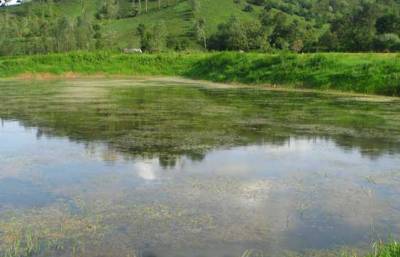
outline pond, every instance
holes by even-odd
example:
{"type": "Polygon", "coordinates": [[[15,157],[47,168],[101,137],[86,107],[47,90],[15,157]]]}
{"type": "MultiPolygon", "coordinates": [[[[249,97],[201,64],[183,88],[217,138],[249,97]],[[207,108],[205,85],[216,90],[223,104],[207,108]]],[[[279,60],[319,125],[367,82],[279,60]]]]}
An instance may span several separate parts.
{"type": "Polygon", "coordinates": [[[15,257],[33,256],[132,257],[172,257],[311,256],[337,256],[348,251],[364,252],[370,250],[373,241],[400,237],[400,100],[395,98],[269,89],[249,86],[233,86],[167,78],[119,79],[84,79],[45,81],[1,80],[0,88],[0,256],[15,257]]]}

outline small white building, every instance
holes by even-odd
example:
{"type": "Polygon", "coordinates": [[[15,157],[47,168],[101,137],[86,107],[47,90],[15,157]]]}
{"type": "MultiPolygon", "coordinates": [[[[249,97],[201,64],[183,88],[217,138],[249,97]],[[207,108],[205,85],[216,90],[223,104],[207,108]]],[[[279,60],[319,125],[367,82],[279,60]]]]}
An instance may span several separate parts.
{"type": "Polygon", "coordinates": [[[0,6],[3,7],[12,6],[21,5],[23,2],[23,0],[0,0],[0,6]]]}

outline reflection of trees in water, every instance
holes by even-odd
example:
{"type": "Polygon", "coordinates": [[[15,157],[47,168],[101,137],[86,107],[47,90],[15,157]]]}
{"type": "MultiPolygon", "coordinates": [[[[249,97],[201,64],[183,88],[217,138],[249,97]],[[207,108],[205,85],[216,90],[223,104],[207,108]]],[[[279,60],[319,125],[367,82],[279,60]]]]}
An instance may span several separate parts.
{"type": "Polygon", "coordinates": [[[346,136],[334,136],[332,139],[336,144],[339,147],[345,150],[352,150],[356,149],[364,156],[373,159],[375,159],[383,155],[388,154],[390,155],[400,153],[400,143],[386,138],[362,138],[346,136]]]}
{"type": "MultiPolygon", "coordinates": [[[[187,145],[183,146],[178,144],[160,145],[159,144],[138,146],[131,142],[121,143],[108,142],[107,138],[98,138],[94,140],[77,137],[68,134],[68,131],[64,131],[64,126],[52,128],[42,127],[38,127],[36,131],[36,135],[38,139],[42,138],[65,137],[72,142],[81,143],[85,145],[86,152],[93,157],[97,157],[103,160],[111,163],[119,160],[134,160],[138,158],[151,159],[157,158],[161,167],[165,168],[174,168],[183,156],[192,161],[202,161],[209,150],[239,146],[256,145],[265,145],[282,146],[286,145],[291,138],[299,138],[309,140],[323,139],[328,141],[332,141],[341,149],[350,151],[355,149],[368,158],[374,159],[386,154],[395,154],[400,152],[400,145],[396,142],[387,139],[377,138],[360,138],[352,136],[328,135],[304,135],[294,132],[292,133],[288,132],[286,136],[281,135],[277,136],[269,135],[265,135],[260,127],[257,131],[245,131],[246,135],[235,143],[229,141],[225,146],[223,141],[219,141],[206,145],[187,145]]],[[[35,123],[27,120],[19,122],[23,127],[33,127],[35,123]]],[[[235,134],[230,137],[240,137],[240,135],[235,134]]],[[[185,137],[185,135],[180,136],[185,137]]]]}
{"type": "MultiPolygon", "coordinates": [[[[311,138],[322,137],[332,140],[343,149],[358,149],[362,154],[371,158],[375,158],[387,153],[400,153],[400,148],[395,121],[391,122],[388,130],[396,133],[379,136],[379,132],[385,129],[385,124],[366,123],[370,128],[360,128],[358,122],[369,118],[368,111],[375,108],[372,117],[384,115],[391,119],[393,115],[388,113],[389,105],[382,103],[367,103],[348,100],[339,100],[331,96],[322,96],[315,93],[273,92],[251,89],[215,89],[181,86],[140,87],[113,89],[113,96],[82,102],[69,102],[76,99],[72,96],[53,91],[59,89],[52,87],[52,94],[47,94],[49,86],[40,88],[19,85],[15,87],[24,87],[25,91],[14,92],[13,86],[0,88],[6,97],[0,97],[0,118],[19,120],[26,127],[37,127],[37,138],[48,137],[65,137],[72,141],[86,144],[89,149],[92,144],[104,144],[102,158],[111,162],[119,158],[129,159],[136,158],[157,158],[163,167],[173,167],[183,155],[193,161],[201,161],[207,152],[213,149],[256,144],[284,145],[291,136],[298,136],[311,138]],[[352,114],[347,113],[349,108],[357,112],[352,120],[352,114]],[[342,120],[338,119],[343,114],[347,116],[342,120]],[[61,94],[60,98],[55,98],[54,94],[61,94]],[[30,90],[36,90],[34,95],[30,90]]],[[[392,104],[391,108],[396,112],[397,105],[392,104]]]]}
{"type": "MultiPolygon", "coordinates": [[[[161,146],[157,140],[157,132],[154,138],[154,145],[148,142],[144,144],[137,141],[129,142],[117,141],[117,144],[105,136],[101,138],[84,138],[84,135],[77,135],[68,131],[68,125],[65,126],[45,127],[38,127],[36,131],[36,136],[39,140],[44,137],[48,138],[59,137],[65,137],[72,142],[83,143],[89,155],[98,155],[103,160],[111,163],[121,159],[126,160],[133,160],[137,158],[142,158],[151,159],[158,158],[160,165],[164,168],[175,167],[180,158],[184,156],[192,161],[202,161],[207,153],[211,149],[251,145],[257,144],[261,145],[266,144],[277,146],[283,146],[289,141],[291,137],[297,137],[309,140],[324,139],[333,141],[340,148],[346,150],[358,150],[364,156],[371,158],[377,158],[382,155],[387,154],[395,154],[400,152],[400,144],[384,138],[361,138],[352,136],[330,135],[310,135],[287,131],[285,135],[267,135],[263,132],[262,127],[258,127],[256,131],[243,131],[241,128],[228,137],[238,139],[234,141],[230,140],[225,144],[220,139],[213,142],[209,142],[202,144],[200,138],[200,144],[185,145],[180,143],[185,140],[186,135],[181,133],[179,136],[173,134],[170,138],[182,138],[175,143],[171,142],[161,146]],[[241,138],[241,131],[243,133],[241,138]]],[[[25,127],[32,127],[36,126],[36,121],[30,121],[28,117],[26,120],[20,120],[20,124],[25,127]]],[[[140,138],[140,130],[136,129],[136,133],[135,138],[140,138]]]]}

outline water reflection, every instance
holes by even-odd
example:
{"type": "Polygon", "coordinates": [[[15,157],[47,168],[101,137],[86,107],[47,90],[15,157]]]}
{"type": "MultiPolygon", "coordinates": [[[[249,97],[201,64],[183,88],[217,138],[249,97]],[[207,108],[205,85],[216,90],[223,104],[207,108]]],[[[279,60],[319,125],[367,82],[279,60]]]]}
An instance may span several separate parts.
{"type": "Polygon", "coordinates": [[[0,81],[0,256],[13,252],[16,257],[26,255],[27,248],[36,249],[30,256],[95,256],[130,257],[157,256],[161,257],[234,256],[276,256],[319,255],[324,256],[330,250],[340,254],[339,248],[348,247],[367,250],[372,240],[400,235],[400,133],[399,100],[379,101],[314,93],[276,92],[255,88],[225,88],[193,82],[138,80],[73,80],[30,83],[0,81]]]}
{"type": "Polygon", "coordinates": [[[28,182],[14,178],[5,178],[0,180],[0,206],[26,207],[29,208],[37,207],[41,207],[52,203],[56,200],[55,196],[29,181],[28,182]]]}
{"type": "Polygon", "coordinates": [[[297,136],[312,139],[316,137],[334,141],[339,146],[345,149],[358,148],[363,155],[373,158],[390,153],[400,153],[400,122],[397,117],[400,110],[400,100],[392,99],[382,101],[360,97],[347,97],[316,93],[276,92],[255,88],[226,88],[194,82],[189,82],[150,80],[105,80],[46,81],[31,83],[18,81],[0,82],[0,118],[20,121],[24,126],[37,128],[36,133],[37,137],[65,137],[72,141],[89,145],[94,142],[103,142],[108,148],[111,162],[113,152],[125,153],[126,158],[158,158],[163,167],[174,167],[182,156],[201,161],[208,151],[216,148],[263,144],[281,145],[286,143],[290,137],[297,136]]]}
{"type": "MultiPolygon", "coordinates": [[[[215,148],[206,152],[202,156],[178,155],[173,161],[151,156],[147,157],[133,156],[100,142],[73,143],[66,137],[47,136],[42,129],[41,136],[37,137],[39,129],[26,128],[16,121],[3,121],[0,130],[0,218],[0,224],[14,224],[7,222],[11,210],[19,225],[24,223],[47,232],[60,226],[42,219],[49,216],[59,217],[71,224],[85,224],[85,230],[79,233],[81,245],[77,250],[81,256],[133,256],[138,253],[142,256],[239,256],[249,248],[269,256],[280,256],[285,252],[304,252],[311,249],[324,251],[344,246],[367,248],[371,240],[399,235],[400,223],[400,155],[389,152],[369,159],[359,148],[343,147],[327,137],[290,137],[284,140],[241,146],[215,148]]],[[[58,238],[68,252],[73,241],[68,236],[58,238]]],[[[79,225],[63,230],[75,235],[79,225]]],[[[58,253],[53,249],[37,254],[43,256],[58,253]]],[[[41,237],[51,239],[50,235],[44,233],[41,237]]]]}

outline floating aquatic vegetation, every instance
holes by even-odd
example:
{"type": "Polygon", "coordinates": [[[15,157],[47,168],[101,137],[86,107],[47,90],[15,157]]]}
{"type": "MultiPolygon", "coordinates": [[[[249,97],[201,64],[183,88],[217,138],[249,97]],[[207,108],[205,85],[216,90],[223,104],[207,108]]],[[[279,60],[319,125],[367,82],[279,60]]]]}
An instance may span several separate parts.
{"type": "Polygon", "coordinates": [[[327,94],[311,92],[273,91],[255,87],[224,86],[198,82],[153,79],[131,80],[88,80],[26,82],[9,80],[0,82],[0,117],[3,121],[0,150],[0,185],[9,185],[10,177],[18,179],[12,190],[0,191],[0,240],[0,256],[15,257],[43,257],[47,256],[76,257],[109,256],[115,257],[184,256],[210,255],[231,257],[290,256],[334,256],[343,247],[367,249],[366,241],[377,238],[390,227],[396,237],[400,225],[399,180],[397,176],[400,135],[399,100],[391,98],[365,101],[358,96],[327,94]],[[19,204],[10,197],[15,194],[25,201],[31,200],[31,205],[19,204]]]}

